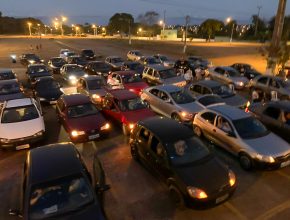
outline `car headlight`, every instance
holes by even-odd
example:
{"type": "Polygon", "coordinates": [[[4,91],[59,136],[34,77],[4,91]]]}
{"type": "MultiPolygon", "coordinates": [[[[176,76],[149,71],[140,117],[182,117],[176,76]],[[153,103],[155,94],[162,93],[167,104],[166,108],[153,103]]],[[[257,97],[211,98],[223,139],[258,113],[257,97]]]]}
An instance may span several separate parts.
{"type": "Polygon", "coordinates": [[[236,182],[236,177],[233,171],[231,170],[230,169],[228,174],[230,186],[234,186],[236,182]]]}
{"type": "Polygon", "coordinates": [[[182,113],[181,111],[181,116],[184,118],[188,119],[192,119],[193,115],[193,114],[183,111],[182,113]]]}
{"type": "Polygon", "coordinates": [[[244,86],[244,83],[242,82],[233,82],[238,86],[244,86]]]}
{"type": "Polygon", "coordinates": [[[73,76],[69,76],[69,80],[76,80],[76,77],[72,75],[73,76]]]}
{"type": "Polygon", "coordinates": [[[40,131],[35,134],[34,133],[35,138],[36,136],[40,136],[43,135],[44,131],[40,131]]]}
{"type": "Polygon", "coordinates": [[[275,161],[275,159],[271,156],[265,156],[258,154],[257,154],[256,158],[261,161],[269,163],[274,163],[275,161]]]}
{"type": "Polygon", "coordinates": [[[135,127],[135,124],[133,123],[129,123],[128,128],[129,126],[130,131],[131,130],[135,127]]]}
{"type": "Polygon", "coordinates": [[[33,60],[29,60],[27,61],[31,64],[34,64],[36,62],[33,60]]]}
{"type": "Polygon", "coordinates": [[[88,74],[84,74],[84,77],[88,77],[88,74]]]}
{"type": "Polygon", "coordinates": [[[0,138],[0,142],[3,143],[9,143],[11,141],[8,139],[4,138],[0,138]]]}
{"type": "Polygon", "coordinates": [[[73,137],[77,137],[81,135],[84,135],[85,133],[86,132],[82,131],[73,130],[71,133],[72,138],[73,137]]]}
{"type": "Polygon", "coordinates": [[[101,127],[101,130],[108,130],[110,128],[110,124],[108,123],[107,123],[101,127]]]}
{"type": "Polygon", "coordinates": [[[193,198],[200,199],[206,199],[208,197],[206,193],[202,190],[198,188],[194,187],[187,187],[188,194],[193,198]]]}
{"type": "Polygon", "coordinates": [[[102,98],[101,97],[101,96],[97,94],[93,94],[92,97],[94,100],[94,101],[99,102],[100,102],[102,98]]]}

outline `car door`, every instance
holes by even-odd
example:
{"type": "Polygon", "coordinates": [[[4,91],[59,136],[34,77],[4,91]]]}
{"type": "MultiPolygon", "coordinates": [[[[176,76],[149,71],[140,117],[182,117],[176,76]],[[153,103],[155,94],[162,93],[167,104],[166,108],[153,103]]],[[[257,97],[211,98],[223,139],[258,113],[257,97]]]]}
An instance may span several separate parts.
{"type": "Polygon", "coordinates": [[[152,68],[148,68],[146,76],[146,80],[148,84],[153,85],[155,85],[154,74],[153,76],[154,70],[152,68]]]}
{"type": "Polygon", "coordinates": [[[65,105],[62,99],[60,99],[59,101],[58,99],[56,106],[56,110],[59,122],[63,125],[63,126],[66,131],[68,127],[67,126],[67,110],[65,105]]]}
{"type": "Polygon", "coordinates": [[[148,100],[145,100],[149,102],[150,106],[150,107],[152,110],[157,112],[160,113],[159,111],[159,107],[158,106],[161,100],[160,100],[158,96],[159,92],[159,90],[155,88],[153,88],[149,90],[148,93],[150,93],[146,96],[148,96],[148,100]]]}
{"type": "Polygon", "coordinates": [[[118,106],[119,100],[116,99],[111,97],[107,97],[106,99],[105,97],[105,107],[104,111],[106,115],[119,122],[122,122],[122,117],[121,112],[118,106]]]}
{"type": "Polygon", "coordinates": [[[160,101],[159,102],[156,107],[160,113],[161,114],[167,117],[171,118],[171,113],[174,111],[175,107],[173,104],[172,100],[171,100],[169,95],[166,92],[159,90],[158,96],[160,101]]]}
{"type": "Polygon", "coordinates": [[[214,141],[215,137],[214,135],[215,135],[214,131],[215,129],[215,125],[216,113],[208,111],[209,112],[203,112],[205,113],[201,114],[201,120],[199,120],[199,124],[197,126],[201,128],[202,131],[204,136],[208,139],[212,141],[214,141]]]}
{"type": "Polygon", "coordinates": [[[282,127],[282,121],[280,121],[280,120],[282,113],[281,109],[280,109],[277,107],[271,106],[267,106],[263,111],[261,116],[259,117],[258,115],[259,120],[266,125],[268,129],[273,131],[274,132],[279,132],[279,131],[282,127]]]}
{"type": "Polygon", "coordinates": [[[150,160],[149,162],[150,156],[148,146],[149,143],[150,133],[146,128],[139,125],[139,130],[137,134],[138,154],[139,153],[140,158],[144,163],[146,166],[150,167],[150,160]]]}

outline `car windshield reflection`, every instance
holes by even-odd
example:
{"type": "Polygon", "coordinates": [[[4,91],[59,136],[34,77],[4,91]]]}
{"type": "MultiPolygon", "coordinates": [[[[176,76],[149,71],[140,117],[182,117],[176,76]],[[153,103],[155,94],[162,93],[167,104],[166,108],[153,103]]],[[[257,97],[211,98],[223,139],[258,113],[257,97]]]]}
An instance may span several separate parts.
{"type": "Polygon", "coordinates": [[[90,115],[94,115],[98,113],[98,111],[95,106],[91,103],[85,103],[87,104],[76,105],[68,107],[68,117],[71,118],[75,118],[84,117],[90,115]]]}
{"type": "Polygon", "coordinates": [[[135,98],[133,99],[123,100],[120,102],[119,103],[119,107],[121,111],[131,111],[135,110],[144,109],[146,108],[146,106],[142,101],[140,98],[135,98]]]}
{"type": "Polygon", "coordinates": [[[171,96],[174,101],[178,104],[184,104],[191,103],[195,101],[195,99],[193,98],[188,94],[182,91],[176,91],[178,92],[174,92],[170,93],[171,96]]]}
{"type": "Polygon", "coordinates": [[[4,110],[2,116],[1,123],[14,123],[31,120],[38,118],[39,116],[38,112],[34,105],[28,105],[26,106],[19,107],[13,108],[8,108],[4,110]]]}

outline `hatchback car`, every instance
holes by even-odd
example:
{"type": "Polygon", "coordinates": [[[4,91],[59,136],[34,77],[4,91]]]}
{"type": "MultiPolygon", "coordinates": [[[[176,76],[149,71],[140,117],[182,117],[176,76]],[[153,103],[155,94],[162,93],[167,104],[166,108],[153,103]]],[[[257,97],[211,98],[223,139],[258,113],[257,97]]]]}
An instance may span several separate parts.
{"type": "Polygon", "coordinates": [[[136,62],[132,61],[125,61],[122,67],[121,68],[122,71],[125,71],[129,70],[133,71],[137,73],[142,77],[143,72],[144,68],[144,66],[138,62],[134,61],[136,62]]]}
{"type": "Polygon", "coordinates": [[[176,85],[181,87],[185,85],[186,83],[185,79],[181,76],[177,76],[173,68],[163,67],[165,66],[159,65],[154,65],[145,67],[143,72],[142,77],[149,85],[154,85],[171,84],[176,85]]]}
{"type": "Polygon", "coordinates": [[[13,70],[9,69],[0,69],[0,81],[4,80],[17,79],[16,75],[13,70]]]}
{"type": "Polygon", "coordinates": [[[110,74],[107,81],[108,85],[119,88],[124,88],[133,92],[138,95],[140,95],[142,90],[147,88],[149,86],[140,78],[139,74],[138,74],[133,71],[118,71],[110,74]]]}
{"type": "Polygon", "coordinates": [[[141,57],[145,56],[138,50],[130,50],[127,54],[127,59],[133,61],[137,61],[141,59],[141,57]]]}
{"type": "Polygon", "coordinates": [[[154,55],[153,56],[153,57],[160,61],[164,66],[169,67],[174,67],[175,61],[170,59],[166,56],[161,54],[156,54],[154,55]]]}
{"type": "Polygon", "coordinates": [[[37,78],[47,76],[52,76],[48,68],[43,64],[32,64],[28,65],[26,73],[28,78],[28,81],[31,83],[33,83],[37,78]]]}
{"type": "Polygon", "coordinates": [[[106,90],[105,89],[106,83],[102,76],[97,76],[91,75],[93,76],[83,77],[82,77],[78,80],[77,85],[77,92],[85,95],[90,97],[91,100],[94,104],[99,105],[102,103],[102,100],[106,94],[106,90]]]}
{"type": "Polygon", "coordinates": [[[86,76],[88,76],[89,75],[85,73],[82,66],[80,66],[76,64],[66,64],[60,69],[60,73],[64,79],[65,80],[71,85],[75,86],[79,78],[86,76]]]}
{"type": "Polygon", "coordinates": [[[69,136],[71,141],[75,143],[81,143],[95,140],[99,138],[108,134],[110,130],[110,125],[105,119],[102,114],[98,111],[94,104],[90,100],[90,98],[82,94],[72,94],[70,95],[63,95],[57,102],[56,107],[56,111],[58,120],[63,126],[69,136]]]}
{"type": "Polygon", "coordinates": [[[105,184],[105,178],[103,169],[100,162],[96,156],[94,156],[93,163],[94,170],[93,175],[90,174],[80,154],[72,143],[58,143],[40,147],[35,149],[30,150],[27,154],[22,173],[22,183],[20,189],[21,190],[19,201],[21,206],[20,210],[10,210],[10,215],[16,215],[26,220],[33,219],[54,219],[58,220],[71,219],[79,220],[88,219],[96,219],[105,220],[105,214],[103,210],[102,197],[105,190],[109,189],[109,186],[105,184]]]}
{"type": "Polygon", "coordinates": [[[65,58],[65,54],[68,52],[70,52],[70,50],[68,49],[60,49],[60,52],[59,57],[63,58],[64,59],[65,58]]]}
{"type": "Polygon", "coordinates": [[[247,101],[245,98],[235,93],[232,88],[231,88],[227,85],[216,81],[210,80],[202,80],[195,82],[191,85],[187,87],[187,91],[195,97],[200,96],[198,95],[212,94],[217,95],[222,98],[223,102],[227,103],[226,104],[241,108],[245,108],[247,101]]]}
{"type": "Polygon", "coordinates": [[[161,61],[152,56],[144,56],[140,58],[139,61],[141,64],[145,66],[150,65],[162,65],[161,61]]]}
{"type": "Polygon", "coordinates": [[[253,68],[250,64],[240,63],[235,63],[230,66],[232,67],[238,71],[239,71],[241,75],[246,77],[250,80],[256,77],[257,76],[262,75],[262,74],[253,68]]]}
{"type": "Polygon", "coordinates": [[[115,90],[110,90],[106,95],[103,100],[102,111],[107,118],[114,120],[121,124],[124,135],[128,135],[138,121],[150,117],[155,116],[155,113],[150,110],[135,93],[124,89],[117,89],[115,90]]]}
{"type": "Polygon", "coordinates": [[[84,71],[89,75],[97,75],[101,76],[105,78],[109,77],[108,76],[111,72],[112,67],[108,64],[102,61],[93,61],[91,62],[90,62],[84,67],[84,71]]]}
{"type": "Polygon", "coordinates": [[[49,76],[44,76],[46,77],[41,77],[36,79],[32,85],[32,89],[34,96],[38,98],[40,102],[45,102],[51,104],[56,104],[56,102],[63,93],[61,90],[61,86],[53,77],[49,76]]]}
{"type": "Polygon", "coordinates": [[[194,136],[192,130],[173,120],[163,118],[163,119],[157,117],[138,122],[137,126],[132,131],[129,142],[132,156],[135,160],[140,161],[145,165],[167,185],[172,196],[176,203],[181,206],[185,204],[190,207],[194,207],[210,205],[211,206],[219,204],[227,200],[233,193],[237,184],[234,172],[228,169],[226,165],[220,162],[198,138],[194,136]]]}
{"type": "Polygon", "coordinates": [[[249,80],[245,77],[241,76],[241,74],[235,69],[231,67],[227,67],[219,66],[221,67],[210,68],[209,71],[209,77],[214,80],[218,81],[225,84],[229,84],[230,85],[236,89],[243,89],[248,84],[249,80]]]}
{"type": "Polygon", "coordinates": [[[18,149],[29,148],[31,144],[41,140],[44,137],[45,127],[41,107],[39,103],[35,100],[31,98],[22,98],[20,99],[15,99],[6,101],[2,104],[0,106],[0,147],[5,148],[10,148],[15,147],[18,149]]]}
{"type": "Polygon", "coordinates": [[[105,61],[105,62],[111,66],[112,70],[112,71],[116,71],[121,70],[122,65],[124,64],[124,60],[121,57],[117,56],[110,56],[106,58],[105,61]]]}
{"type": "Polygon", "coordinates": [[[290,143],[290,105],[289,101],[274,101],[276,102],[259,103],[255,103],[251,104],[248,108],[249,111],[265,125],[270,130],[284,139],[290,143]]]}
{"type": "Polygon", "coordinates": [[[23,92],[23,88],[21,84],[15,79],[10,79],[12,80],[0,80],[0,103],[8,100],[15,99],[24,98],[25,96],[23,92]]]}
{"type": "Polygon", "coordinates": [[[199,136],[203,135],[209,140],[225,149],[227,151],[238,157],[241,167],[247,170],[249,170],[254,167],[277,168],[290,165],[290,145],[285,141],[271,132],[259,121],[247,113],[237,108],[226,105],[220,105],[216,106],[212,106],[196,115],[193,122],[195,133],[199,136]]]}
{"type": "Polygon", "coordinates": [[[78,55],[73,55],[75,56],[71,56],[67,58],[67,63],[70,64],[76,64],[84,67],[87,63],[88,61],[84,58],[78,55]]]}
{"type": "Polygon", "coordinates": [[[56,74],[60,73],[60,69],[64,64],[65,66],[66,62],[63,58],[59,57],[53,57],[51,58],[50,58],[48,62],[48,66],[53,73],[56,74]]]}
{"type": "Polygon", "coordinates": [[[97,57],[96,56],[93,50],[89,49],[82,49],[80,55],[82,57],[86,59],[87,60],[93,60],[97,57]]]}

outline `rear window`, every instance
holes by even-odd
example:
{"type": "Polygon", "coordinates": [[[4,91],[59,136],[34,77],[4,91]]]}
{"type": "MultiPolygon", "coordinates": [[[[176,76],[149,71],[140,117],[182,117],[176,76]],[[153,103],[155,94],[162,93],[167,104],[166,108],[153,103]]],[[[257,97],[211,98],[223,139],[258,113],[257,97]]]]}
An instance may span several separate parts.
{"type": "Polygon", "coordinates": [[[35,119],[39,117],[39,114],[35,106],[33,105],[26,105],[28,106],[24,106],[12,108],[8,108],[4,109],[1,120],[1,123],[14,123],[26,121],[35,119]]]}

